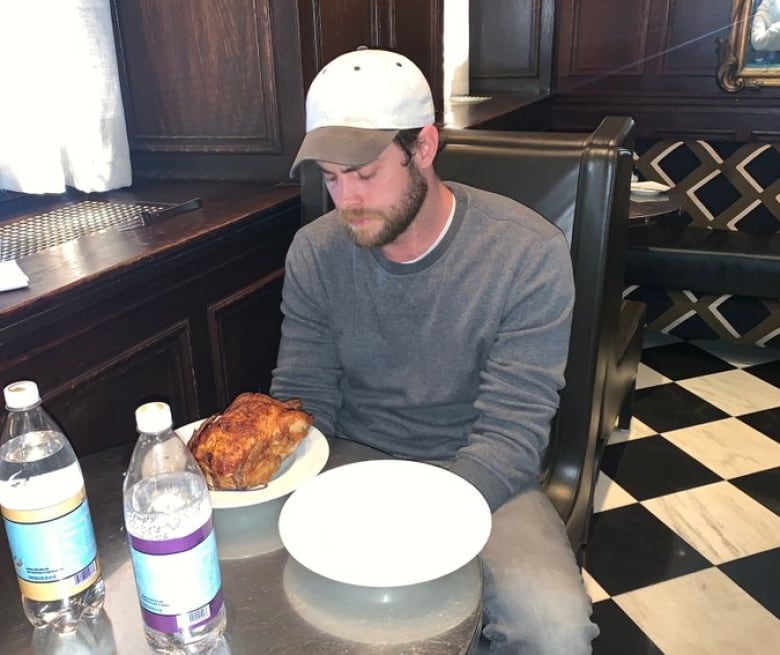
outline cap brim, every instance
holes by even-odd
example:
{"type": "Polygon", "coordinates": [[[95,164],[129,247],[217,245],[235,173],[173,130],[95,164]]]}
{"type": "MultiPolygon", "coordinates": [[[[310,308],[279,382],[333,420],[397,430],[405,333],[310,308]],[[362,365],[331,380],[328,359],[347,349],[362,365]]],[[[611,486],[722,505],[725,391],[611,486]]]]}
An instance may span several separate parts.
{"type": "Polygon", "coordinates": [[[388,147],[399,130],[395,129],[383,130],[336,126],[329,126],[314,129],[306,134],[290,170],[290,178],[294,177],[297,168],[302,161],[309,160],[322,161],[352,167],[362,166],[374,160],[388,147]]]}

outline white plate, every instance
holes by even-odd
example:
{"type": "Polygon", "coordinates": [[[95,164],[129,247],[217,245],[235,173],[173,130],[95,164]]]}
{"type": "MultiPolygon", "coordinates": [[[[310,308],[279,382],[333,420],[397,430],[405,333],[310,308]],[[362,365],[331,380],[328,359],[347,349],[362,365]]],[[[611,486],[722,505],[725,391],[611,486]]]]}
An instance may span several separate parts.
{"type": "MultiPolygon", "coordinates": [[[[325,465],[329,455],[329,448],[327,440],[319,430],[313,426],[292,454],[285,459],[280,468],[265,488],[251,491],[227,491],[211,490],[210,494],[213,508],[218,509],[244,507],[269,501],[293,492],[298,486],[318,475],[325,465]]],[[[194,432],[204,419],[202,419],[176,429],[177,433],[184,442],[188,443],[194,432]]]]}
{"type": "Polygon", "coordinates": [[[298,488],[285,503],[279,518],[279,531],[282,542],[292,557],[305,567],[325,577],[348,584],[373,587],[391,587],[415,584],[438,578],[463,566],[479,553],[489,537],[491,526],[491,514],[486,501],[473,485],[457,475],[434,465],[402,460],[383,459],[347,464],[325,472],[298,488]]]}
{"type": "Polygon", "coordinates": [[[670,186],[654,181],[644,181],[640,182],[631,182],[631,193],[642,195],[659,195],[657,194],[668,192],[671,188],[670,186]]]}

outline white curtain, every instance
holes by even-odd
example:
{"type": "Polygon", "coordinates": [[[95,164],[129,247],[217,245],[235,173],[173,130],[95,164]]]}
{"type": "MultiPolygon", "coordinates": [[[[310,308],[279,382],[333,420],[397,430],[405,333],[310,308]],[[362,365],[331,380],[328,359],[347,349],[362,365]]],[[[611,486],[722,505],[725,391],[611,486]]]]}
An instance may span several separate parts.
{"type": "Polygon", "coordinates": [[[120,91],[109,0],[0,0],[0,188],[29,193],[62,193],[67,185],[86,192],[103,191],[130,185],[132,181],[129,150],[120,91]]]}

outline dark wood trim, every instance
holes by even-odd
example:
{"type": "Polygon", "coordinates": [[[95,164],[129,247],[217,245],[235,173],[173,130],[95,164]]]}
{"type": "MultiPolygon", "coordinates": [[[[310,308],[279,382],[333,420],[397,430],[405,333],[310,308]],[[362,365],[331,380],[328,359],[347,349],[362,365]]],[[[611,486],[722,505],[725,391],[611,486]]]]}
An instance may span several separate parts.
{"type": "MultiPolygon", "coordinates": [[[[231,363],[225,357],[223,323],[222,319],[224,315],[245,301],[251,298],[274,282],[283,280],[284,274],[284,268],[278,268],[255,282],[222,299],[215,303],[209,305],[206,309],[214,372],[218,403],[220,407],[225,407],[231,399],[230,383],[229,379],[231,363]]],[[[266,344],[274,348],[276,344],[266,344]]]]}

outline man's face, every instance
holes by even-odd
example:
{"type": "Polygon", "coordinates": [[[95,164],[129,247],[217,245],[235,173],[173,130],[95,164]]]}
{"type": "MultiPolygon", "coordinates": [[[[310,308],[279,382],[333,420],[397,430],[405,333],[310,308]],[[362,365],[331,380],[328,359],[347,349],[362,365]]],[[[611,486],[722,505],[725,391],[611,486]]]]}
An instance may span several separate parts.
{"type": "Polygon", "coordinates": [[[417,215],[426,197],[428,189],[427,182],[413,159],[404,166],[404,155],[396,145],[392,145],[376,160],[358,169],[345,169],[336,165],[321,163],[327,186],[337,210],[339,220],[358,246],[366,248],[377,248],[390,244],[409,227],[417,215]]]}

